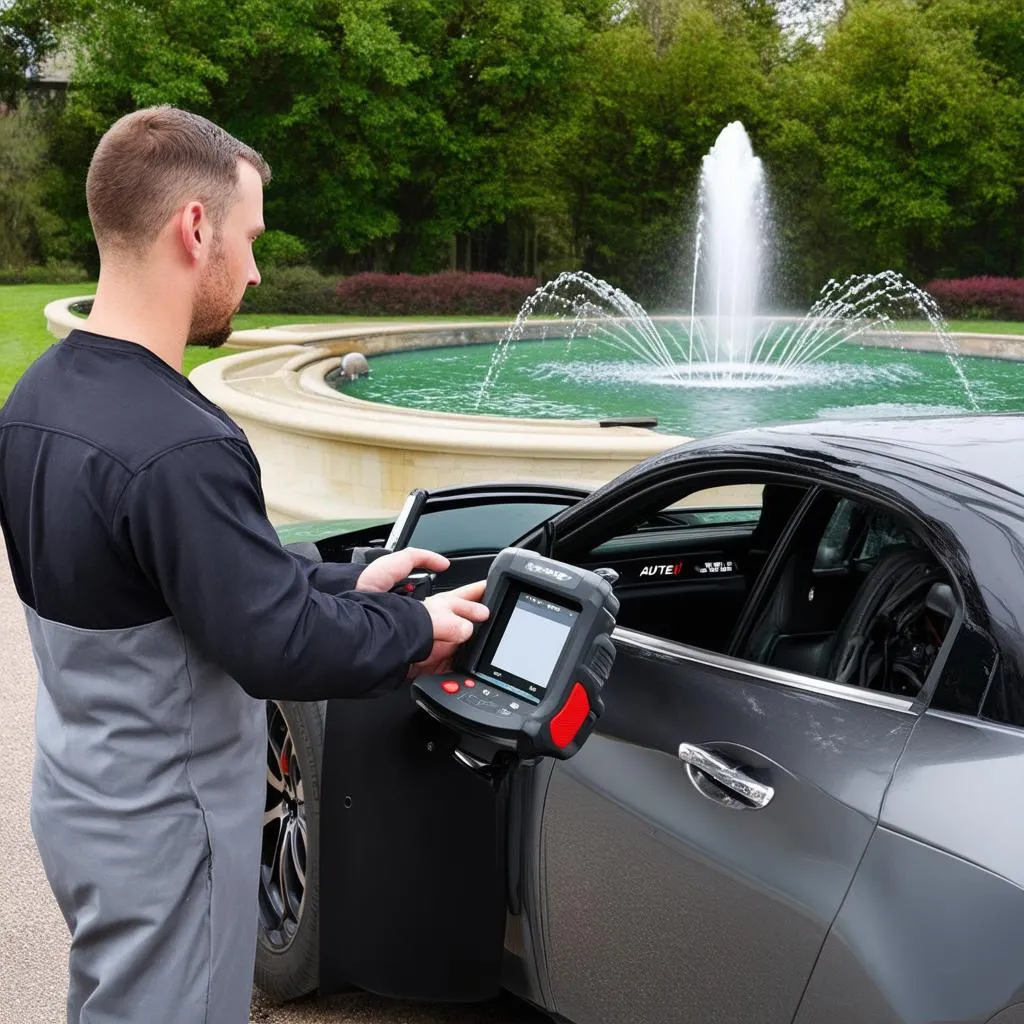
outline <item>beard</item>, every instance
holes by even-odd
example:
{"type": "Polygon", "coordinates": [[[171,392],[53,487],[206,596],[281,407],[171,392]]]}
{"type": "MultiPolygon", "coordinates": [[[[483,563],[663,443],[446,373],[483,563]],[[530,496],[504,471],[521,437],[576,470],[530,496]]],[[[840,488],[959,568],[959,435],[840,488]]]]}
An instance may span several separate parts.
{"type": "Polygon", "coordinates": [[[191,346],[200,346],[217,349],[226,342],[233,330],[232,319],[240,305],[235,297],[228,269],[226,256],[222,247],[218,246],[211,255],[210,263],[200,283],[194,306],[186,345],[191,346]]]}

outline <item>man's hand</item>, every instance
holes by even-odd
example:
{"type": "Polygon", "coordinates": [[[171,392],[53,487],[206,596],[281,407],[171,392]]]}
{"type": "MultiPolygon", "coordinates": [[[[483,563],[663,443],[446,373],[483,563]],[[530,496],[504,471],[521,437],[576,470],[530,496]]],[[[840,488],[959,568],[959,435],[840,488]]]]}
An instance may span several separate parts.
{"type": "Polygon", "coordinates": [[[431,616],[434,632],[434,643],[430,655],[424,660],[413,665],[409,675],[410,679],[422,674],[442,673],[449,670],[453,656],[459,645],[471,637],[474,623],[484,622],[489,617],[489,608],[479,602],[483,595],[486,581],[478,581],[449,592],[433,595],[425,599],[423,603],[431,616]]]}
{"type": "Polygon", "coordinates": [[[418,568],[426,569],[432,572],[442,572],[449,567],[449,560],[442,555],[428,550],[416,548],[406,548],[380,557],[369,563],[358,578],[355,589],[359,591],[376,592],[387,592],[418,568]]]}

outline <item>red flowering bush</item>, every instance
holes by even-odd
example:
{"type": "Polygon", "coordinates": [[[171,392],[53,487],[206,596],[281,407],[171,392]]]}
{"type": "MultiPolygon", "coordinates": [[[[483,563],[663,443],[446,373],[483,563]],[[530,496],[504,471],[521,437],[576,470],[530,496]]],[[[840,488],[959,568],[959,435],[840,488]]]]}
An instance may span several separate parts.
{"type": "Polygon", "coordinates": [[[927,284],[925,290],[936,299],[944,316],[957,319],[979,319],[1024,320],[1024,279],[987,276],[980,276],[963,279],[935,280],[927,284]]]}
{"type": "Polygon", "coordinates": [[[425,275],[372,273],[368,272],[346,278],[338,284],[335,294],[335,312],[358,315],[515,315],[529,296],[536,290],[538,282],[531,278],[520,278],[491,273],[447,272],[425,275]]]}

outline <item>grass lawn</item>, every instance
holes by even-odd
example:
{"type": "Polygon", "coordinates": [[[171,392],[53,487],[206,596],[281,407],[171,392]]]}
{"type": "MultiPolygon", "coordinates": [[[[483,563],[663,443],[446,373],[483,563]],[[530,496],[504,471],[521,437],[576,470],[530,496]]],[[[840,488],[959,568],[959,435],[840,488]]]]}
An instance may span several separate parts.
{"type": "MultiPolygon", "coordinates": [[[[60,298],[92,294],[94,285],[85,283],[76,285],[0,285],[0,405],[5,400],[15,382],[33,360],[57,340],[48,331],[42,312],[46,304],[60,298]]],[[[235,329],[246,329],[294,323],[367,321],[365,317],[329,315],[239,314],[234,319],[235,329]]],[[[239,351],[225,347],[220,349],[188,348],[185,353],[184,368],[186,375],[196,366],[211,359],[239,351]]],[[[507,317],[454,318],[438,317],[393,317],[380,319],[387,321],[414,320],[456,320],[460,319],[507,320],[507,317]]]]}
{"type": "MultiPolygon", "coordinates": [[[[55,299],[92,293],[92,286],[76,285],[12,285],[0,286],[0,403],[5,400],[14,384],[31,362],[57,340],[48,330],[42,314],[44,306],[55,299]]],[[[185,369],[186,373],[200,363],[220,355],[228,354],[232,350],[187,349],[185,356],[185,369]]]]}
{"type": "MultiPolygon", "coordinates": [[[[41,312],[48,302],[64,297],[90,294],[95,289],[89,284],[72,285],[0,285],[0,404],[5,400],[14,383],[32,361],[56,340],[47,329],[41,312]]],[[[318,316],[263,314],[239,314],[234,321],[236,330],[293,323],[365,321],[370,318],[329,315],[318,316]]],[[[1024,334],[1024,322],[951,321],[948,328],[952,331],[1005,334],[1024,334]]],[[[224,348],[214,350],[190,348],[185,353],[185,374],[189,373],[195,366],[210,359],[229,354],[236,350],[224,348]]],[[[508,320],[508,317],[387,317],[381,321],[421,320],[508,320]]],[[[902,330],[929,330],[928,323],[907,322],[898,325],[902,330]]]]}

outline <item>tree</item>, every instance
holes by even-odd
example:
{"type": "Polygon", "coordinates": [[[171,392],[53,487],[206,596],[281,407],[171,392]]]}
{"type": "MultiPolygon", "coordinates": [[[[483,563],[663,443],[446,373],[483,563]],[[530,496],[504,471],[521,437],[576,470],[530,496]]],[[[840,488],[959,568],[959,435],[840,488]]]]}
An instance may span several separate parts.
{"type": "Polygon", "coordinates": [[[690,263],[690,247],[684,240],[692,229],[701,160],[726,124],[738,118],[755,131],[761,119],[764,64],[758,45],[762,40],[746,20],[723,17],[720,6],[695,0],[677,0],[660,22],[664,35],[657,40],[639,11],[596,35],[589,48],[583,78],[575,90],[574,118],[562,145],[561,175],[569,196],[578,245],[587,268],[617,284],[645,303],[680,303],[688,294],[689,282],[682,270],[690,263]]]}
{"type": "Polygon", "coordinates": [[[20,0],[16,3],[0,2],[0,104],[12,106],[18,103],[23,96],[28,77],[37,71],[44,59],[57,48],[57,30],[63,20],[62,7],[59,0],[20,0]]]}
{"type": "Polygon", "coordinates": [[[0,267],[21,267],[57,254],[53,242],[60,232],[59,222],[44,206],[46,141],[34,112],[27,105],[0,118],[0,267]]]}
{"type": "Polygon", "coordinates": [[[790,227],[795,248],[816,254],[802,272],[804,286],[815,276],[819,286],[828,276],[893,268],[920,279],[958,266],[952,247],[957,237],[981,219],[1005,216],[1017,197],[1021,104],[998,85],[985,61],[976,52],[972,32],[936,20],[902,0],[864,0],[853,4],[836,29],[828,34],[821,49],[779,74],[774,81],[775,122],[768,134],[770,163],[788,212],[804,211],[799,223],[790,227]]]}
{"type": "Polygon", "coordinates": [[[447,259],[452,236],[501,221],[524,205],[523,177],[532,173],[526,159],[537,147],[518,143],[533,136],[533,122],[552,116],[563,93],[561,82],[601,5],[597,0],[295,0],[286,4],[267,4],[261,0],[71,0],[69,16],[79,44],[75,88],[59,131],[66,176],[65,213],[81,225],[82,207],[73,208],[89,153],[103,130],[119,115],[144,104],[171,103],[205,114],[262,151],[275,171],[267,199],[267,220],[301,237],[325,263],[428,269],[447,259]]]}

